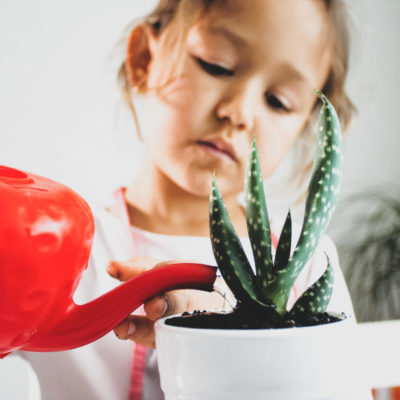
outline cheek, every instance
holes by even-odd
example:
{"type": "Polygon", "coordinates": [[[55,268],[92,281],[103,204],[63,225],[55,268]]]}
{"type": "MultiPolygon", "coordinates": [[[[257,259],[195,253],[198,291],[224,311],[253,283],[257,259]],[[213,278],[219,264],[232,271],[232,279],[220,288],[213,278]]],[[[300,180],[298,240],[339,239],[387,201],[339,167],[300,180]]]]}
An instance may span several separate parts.
{"type": "Polygon", "coordinates": [[[207,124],[211,109],[211,101],[208,101],[201,88],[197,82],[191,82],[185,77],[174,82],[167,87],[161,90],[153,97],[153,101],[149,104],[146,110],[147,120],[146,130],[151,132],[151,134],[156,133],[167,135],[179,136],[183,140],[191,137],[197,134],[207,124]]]}
{"type": "Polygon", "coordinates": [[[264,178],[269,177],[275,170],[279,164],[292,147],[299,137],[305,124],[307,118],[304,116],[282,117],[277,116],[275,124],[270,122],[264,125],[269,127],[269,128],[256,134],[257,146],[259,150],[260,162],[264,178]]]}
{"type": "MultiPolygon", "coordinates": [[[[159,78],[159,73],[156,72],[151,80],[151,87],[159,89],[154,91],[160,102],[164,103],[165,106],[171,109],[170,111],[174,112],[176,117],[180,116],[183,120],[186,115],[196,118],[201,111],[209,108],[213,90],[215,91],[215,81],[207,77],[188,55],[184,61],[183,68],[181,74],[178,78],[172,80],[166,86],[159,78]]],[[[164,66],[168,60],[159,63],[164,66]]]]}

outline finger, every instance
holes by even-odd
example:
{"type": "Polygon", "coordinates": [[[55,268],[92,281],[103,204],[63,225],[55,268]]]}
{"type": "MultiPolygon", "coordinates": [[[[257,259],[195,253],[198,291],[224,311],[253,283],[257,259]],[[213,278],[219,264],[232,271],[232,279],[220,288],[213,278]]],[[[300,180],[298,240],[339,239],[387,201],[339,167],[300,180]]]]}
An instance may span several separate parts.
{"type": "Polygon", "coordinates": [[[117,261],[113,260],[108,263],[107,270],[108,274],[117,279],[121,281],[125,281],[135,277],[139,275],[147,270],[152,268],[159,261],[149,257],[138,256],[126,261],[117,261]]]}
{"type": "Polygon", "coordinates": [[[114,329],[114,332],[119,339],[124,340],[131,340],[138,344],[141,344],[151,348],[155,348],[154,322],[144,316],[131,315],[119,325],[114,329]]]}
{"type": "Polygon", "coordinates": [[[223,290],[226,285],[221,279],[217,279],[220,289],[219,293],[212,293],[196,290],[183,290],[171,291],[165,294],[162,294],[147,301],[144,305],[144,310],[148,318],[154,321],[168,315],[181,313],[185,311],[204,310],[212,311],[219,310],[230,310],[231,308],[232,301],[227,302],[226,299],[227,296],[223,297],[221,292],[226,293],[226,290],[223,290]]]}
{"type": "Polygon", "coordinates": [[[147,316],[150,320],[155,321],[161,318],[166,314],[168,307],[167,298],[166,300],[166,295],[162,294],[151,299],[144,304],[144,310],[147,316]]]}
{"type": "Polygon", "coordinates": [[[160,261],[150,257],[141,256],[137,256],[125,261],[121,261],[111,260],[107,266],[107,271],[109,275],[121,281],[126,281],[132,278],[136,277],[142,273],[148,270],[158,268],[167,265],[175,264],[179,263],[190,262],[188,261],[176,260],[160,261]]]}
{"type": "Polygon", "coordinates": [[[186,311],[191,312],[197,310],[215,311],[224,309],[225,305],[225,299],[219,294],[215,292],[208,292],[197,290],[188,289],[186,290],[178,290],[169,292],[164,295],[164,298],[167,304],[167,308],[162,316],[166,316],[181,313],[186,311]]]}
{"type": "Polygon", "coordinates": [[[188,263],[197,263],[197,261],[195,260],[184,260],[181,259],[177,260],[171,260],[159,262],[155,264],[153,268],[156,268],[161,267],[167,265],[177,264],[188,263]]]}

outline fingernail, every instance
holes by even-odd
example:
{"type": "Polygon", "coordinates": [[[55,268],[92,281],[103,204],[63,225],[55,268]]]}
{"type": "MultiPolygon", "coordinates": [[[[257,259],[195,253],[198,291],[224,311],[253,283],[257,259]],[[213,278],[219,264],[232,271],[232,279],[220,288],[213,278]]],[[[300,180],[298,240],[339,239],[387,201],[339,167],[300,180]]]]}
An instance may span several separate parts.
{"type": "Polygon", "coordinates": [[[128,337],[133,335],[136,331],[137,328],[135,323],[131,320],[129,320],[127,334],[126,336],[128,337]]]}
{"type": "Polygon", "coordinates": [[[166,313],[168,309],[168,303],[165,297],[161,295],[160,298],[163,302],[163,308],[161,316],[163,317],[166,313]]]}
{"type": "Polygon", "coordinates": [[[120,279],[121,274],[120,273],[115,264],[116,263],[112,261],[107,265],[106,269],[107,273],[112,277],[118,279],[120,279]]]}
{"type": "Polygon", "coordinates": [[[115,272],[115,267],[113,263],[114,262],[109,262],[106,268],[108,274],[113,275],[115,272]]]}

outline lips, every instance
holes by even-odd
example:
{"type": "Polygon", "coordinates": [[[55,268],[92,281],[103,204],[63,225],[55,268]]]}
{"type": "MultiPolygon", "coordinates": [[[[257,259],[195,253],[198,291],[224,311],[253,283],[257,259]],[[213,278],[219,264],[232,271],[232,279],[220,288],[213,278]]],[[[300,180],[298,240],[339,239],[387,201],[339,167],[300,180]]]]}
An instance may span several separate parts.
{"type": "Polygon", "coordinates": [[[237,162],[237,157],[234,149],[231,144],[222,139],[214,139],[210,140],[198,140],[196,143],[201,146],[206,150],[216,155],[225,159],[227,158],[232,161],[237,162]]]}

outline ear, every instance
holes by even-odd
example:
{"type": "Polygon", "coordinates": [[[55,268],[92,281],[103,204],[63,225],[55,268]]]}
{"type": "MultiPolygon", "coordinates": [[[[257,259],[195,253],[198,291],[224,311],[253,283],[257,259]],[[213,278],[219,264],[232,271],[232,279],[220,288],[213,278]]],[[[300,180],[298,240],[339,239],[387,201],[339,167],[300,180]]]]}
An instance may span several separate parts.
{"type": "Polygon", "coordinates": [[[134,28],[131,32],[128,40],[128,44],[126,56],[126,68],[128,81],[131,87],[136,87],[139,91],[144,88],[145,88],[151,59],[150,42],[151,38],[149,36],[152,34],[149,27],[145,24],[140,24],[134,28]]]}

